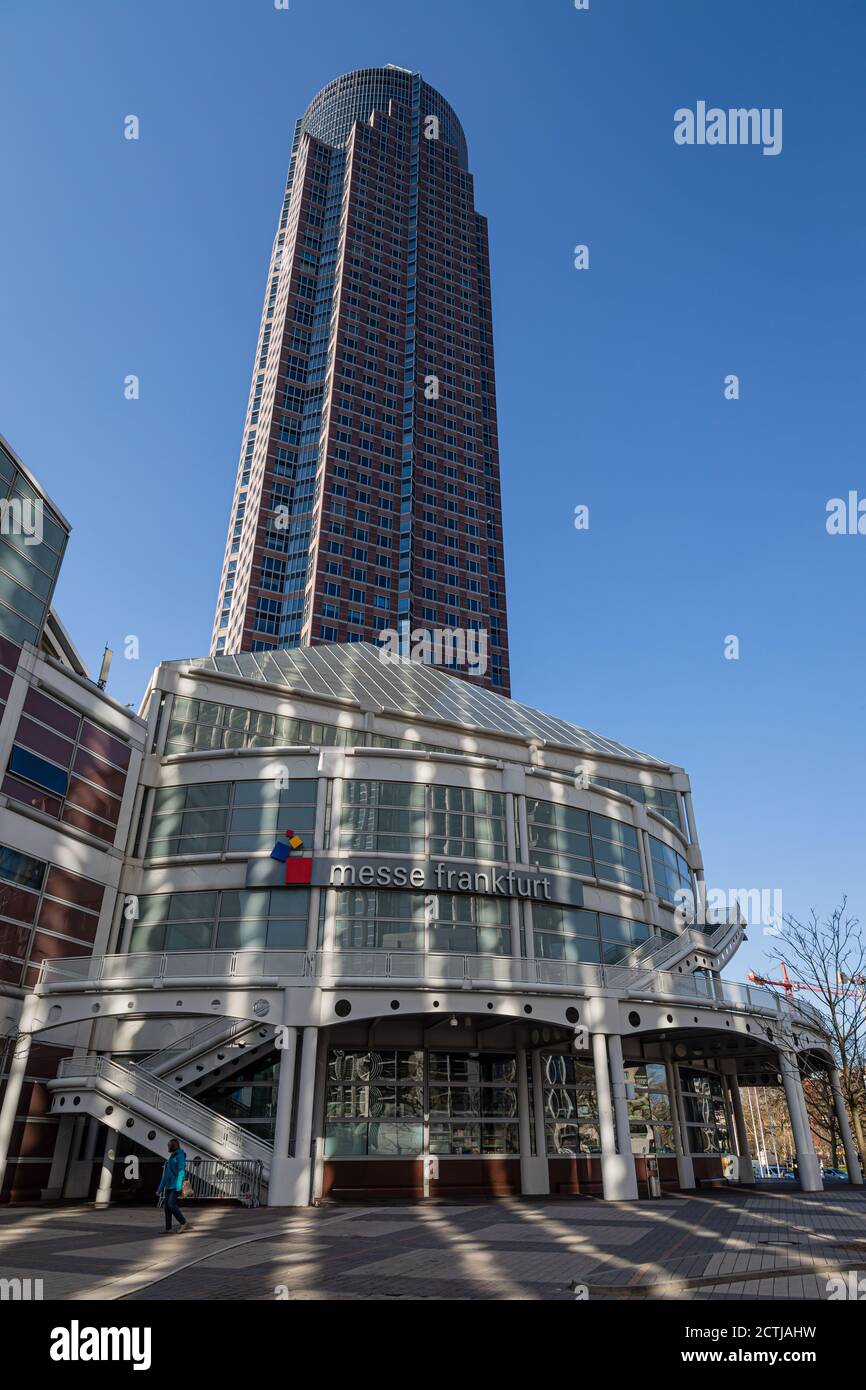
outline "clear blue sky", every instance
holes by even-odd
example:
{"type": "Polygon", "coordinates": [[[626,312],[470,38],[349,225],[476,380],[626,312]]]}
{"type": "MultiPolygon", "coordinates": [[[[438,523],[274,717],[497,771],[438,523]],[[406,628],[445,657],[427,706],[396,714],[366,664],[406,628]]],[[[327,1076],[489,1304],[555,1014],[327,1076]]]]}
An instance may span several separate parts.
{"type": "MultiPolygon", "coordinates": [[[[268,0],[41,0],[3,0],[0,22],[0,175],[3,198],[0,268],[0,428],[75,525],[56,602],[87,660],[97,664],[105,640],[117,649],[110,690],[134,704],[158,660],[206,653],[266,272],[295,120],[317,89],[341,71],[389,62],[418,69],[454,103],[467,132],[479,207],[490,217],[514,692],[516,696],[686,766],[692,777],[710,884],[782,888],[787,911],[829,910],[843,890],[864,916],[864,537],[828,538],[824,524],[826,499],[866,488],[864,461],[864,192],[866,8],[860,0],[594,0],[585,14],[565,0],[296,0],[282,13],[268,0]],[[677,148],[672,113],[701,99],[720,106],[783,107],[784,147],[777,158],[751,148],[677,148]],[[125,662],[119,652],[127,633],[140,637],[141,661],[125,662]],[[141,401],[122,399],[126,373],[141,376],[141,401]],[[575,243],[590,244],[591,270],[573,270],[575,243]],[[723,400],[726,374],[741,375],[741,400],[723,400]],[[122,139],[123,118],[140,116],[140,142],[122,139]],[[577,504],[590,505],[590,532],[573,530],[577,504]],[[741,660],[723,660],[725,635],[740,637],[741,660]]],[[[766,943],[756,938],[733,970],[757,964],[766,943]]]]}

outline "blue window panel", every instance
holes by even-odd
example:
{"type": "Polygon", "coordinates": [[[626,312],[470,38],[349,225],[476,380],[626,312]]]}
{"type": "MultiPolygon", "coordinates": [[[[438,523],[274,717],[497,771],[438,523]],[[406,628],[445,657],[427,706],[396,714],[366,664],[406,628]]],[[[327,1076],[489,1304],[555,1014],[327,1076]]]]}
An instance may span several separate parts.
{"type": "Polygon", "coordinates": [[[9,766],[9,770],[25,779],[62,797],[66,795],[68,784],[68,774],[62,769],[18,746],[13,746],[9,766]]]}

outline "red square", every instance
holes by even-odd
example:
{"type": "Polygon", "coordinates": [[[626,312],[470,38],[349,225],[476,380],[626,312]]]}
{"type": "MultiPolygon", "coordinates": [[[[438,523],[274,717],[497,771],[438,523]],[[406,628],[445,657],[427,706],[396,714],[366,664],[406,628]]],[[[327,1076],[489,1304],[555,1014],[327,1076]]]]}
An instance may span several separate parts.
{"type": "Polygon", "coordinates": [[[311,881],[312,860],[308,858],[288,859],[286,866],[286,877],[285,881],[287,885],[309,885],[311,881]]]}

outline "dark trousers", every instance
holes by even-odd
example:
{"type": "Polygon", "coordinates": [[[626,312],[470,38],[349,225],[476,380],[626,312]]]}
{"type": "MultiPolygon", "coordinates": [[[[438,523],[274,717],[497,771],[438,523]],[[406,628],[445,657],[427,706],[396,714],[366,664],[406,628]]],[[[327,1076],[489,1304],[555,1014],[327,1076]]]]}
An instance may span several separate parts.
{"type": "Polygon", "coordinates": [[[166,1189],[164,1205],[165,1228],[168,1232],[172,1227],[172,1217],[174,1217],[181,1226],[186,1225],[186,1220],[180,1210],[179,1201],[179,1193],[174,1189],[166,1189]]]}

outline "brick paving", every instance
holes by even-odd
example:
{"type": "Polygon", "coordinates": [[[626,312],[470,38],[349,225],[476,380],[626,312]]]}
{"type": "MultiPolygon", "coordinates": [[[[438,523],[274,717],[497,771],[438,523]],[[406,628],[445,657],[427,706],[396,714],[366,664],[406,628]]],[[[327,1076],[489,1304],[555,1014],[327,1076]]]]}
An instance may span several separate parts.
{"type": "Polygon", "coordinates": [[[492,1201],[344,1204],[300,1211],[213,1206],[187,1212],[191,1228],[186,1235],[161,1235],[161,1213],[140,1208],[0,1208],[0,1278],[43,1279],[45,1300],[108,1300],[571,1300],[583,1294],[571,1286],[586,1286],[589,1299],[794,1300],[827,1298],[827,1277],[853,1270],[866,1279],[866,1193],[840,1185],[819,1195],[785,1191],[710,1193],[612,1205],[600,1201],[532,1198],[492,1201]]]}

